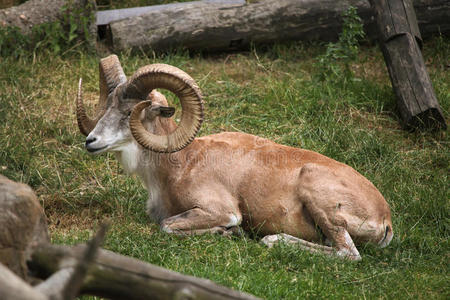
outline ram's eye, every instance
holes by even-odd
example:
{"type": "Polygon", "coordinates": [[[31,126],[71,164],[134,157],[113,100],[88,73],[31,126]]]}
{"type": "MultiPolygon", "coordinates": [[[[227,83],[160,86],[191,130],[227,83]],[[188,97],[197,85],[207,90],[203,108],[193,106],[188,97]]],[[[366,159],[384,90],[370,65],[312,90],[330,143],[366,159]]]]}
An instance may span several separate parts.
{"type": "Polygon", "coordinates": [[[127,114],[128,117],[131,115],[132,111],[133,110],[129,110],[127,114]]]}

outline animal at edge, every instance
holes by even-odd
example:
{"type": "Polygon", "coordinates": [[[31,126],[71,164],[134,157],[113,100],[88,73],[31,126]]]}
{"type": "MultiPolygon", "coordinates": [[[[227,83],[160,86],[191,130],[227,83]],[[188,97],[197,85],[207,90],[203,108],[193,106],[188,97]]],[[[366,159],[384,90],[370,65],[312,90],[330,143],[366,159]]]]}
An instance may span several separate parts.
{"type": "Polygon", "coordinates": [[[349,166],[312,151],[284,146],[253,135],[236,132],[227,132],[195,138],[203,120],[203,104],[200,89],[190,76],[176,67],[163,64],[147,65],[137,70],[128,80],[116,55],[112,55],[100,60],[100,93],[97,118],[93,119],[88,118],[83,105],[81,78],[77,98],[77,119],[80,131],[87,136],[85,144],[87,151],[93,155],[109,151],[114,153],[126,171],[139,177],[148,192],[147,210],[150,216],[166,233],[185,234],[201,234],[207,232],[227,234],[234,231],[240,226],[243,230],[256,232],[263,237],[262,241],[270,246],[279,241],[297,244],[301,249],[357,260],[362,259],[355,245],[369,242],[385,248],[392,240],[393,232],[390,209],[385,199],[371,182],[349,166]],[[178,127],[172,117],[176,109],[169,107],[166,99],[156,88],[171,90],[180,100],[183,109],[178,127]]]}

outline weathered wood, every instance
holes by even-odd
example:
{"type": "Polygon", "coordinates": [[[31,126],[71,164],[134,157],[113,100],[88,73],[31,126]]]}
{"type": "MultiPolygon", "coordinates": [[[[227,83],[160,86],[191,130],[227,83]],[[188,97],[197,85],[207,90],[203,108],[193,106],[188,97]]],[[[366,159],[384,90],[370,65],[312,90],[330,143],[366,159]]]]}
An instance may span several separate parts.
{"type": "MultiPolygon", "coordinates": [[[[264,0],[247,3],[237,0],[230,4],[226,1],[220,0],[207,2],[199,1],[161,6],[141,14],[144,9],[135,10],[133,17],[109,23],[110,30],[105,36],[111,37],[109,42],[116,51],[139,48],[162,51],[177,47],[182,47],[194,50],[201,50],[224,51],[248,47],[252,43],[269,43],[290,40],[336,40],[341,28],[341,13],[351,5],[357,7],[359,14],[365,23],[369,38],[376,39],[377,32],[372,11],[367,0],[264,0]]],[[[450,2],[443,0],[416,0],[414,3],[419,15],[419,24],[423,34],[427,36],[434,32],[450,33],[450,2]]],[[[115,13],[111,12],[102,12],[103,16],[115,13]]]]}
{"type": "MultiPolygon", "coordinates": [[[[113,49],[118,50],[124,50],[130,48],[141,48],[162,51],[175,47],[183,47],[194,50],[233,50],[247,47],[252,43],[268,43],[280,41],[303,39],[321,39],[328,40],[337,39],[340,21],[338,17],[348,5],[348,1],[325,0],[321,1],[311,0],[282,0],[278,1],[265,0],[237,5],[231,5],[224,4],[220,1],[211,3],[199,1],[187,3],[183,7],[179,6],[175,8],[168,7],[136,17],[110,23],[113,49]]],[[[352,3],[361,7],[366,6],[366,12],[369,5],[363,1],[352,0],[352,3]]]]}
{"type": "Polygon", "coordinates": [[[49,243],[50,241],[44,212],[35,194],[31,188],[24,184],[14,182],[1,175],[0,176],[0,262],[10,269],[20,277],[27,281],[27,272],[26,261],[30,254],[33,248],[42,243],[49,243]]]}
{"type": "Polygon", "coordinates": [[[30,285],[19,277],[9,269],[0,263],[0,298],[10,300],[47,300],[48,298],[44,295],[38,291],[34,290],[30,285]]]}
{"type": "MultiPolygon", "coordinates": [[[[177,9],[185,9],[191,7],[191,5],[200,2],[198,1],[192,1],[190,2],[184,2],[178,3],[178,2],[160,5],[155,5],[142,7],[138,7],[119,9],[100,11],[96,12],[96,25],[98,26],[107,25],[113,22],[118,21],[129,18],[140,16],[150,12],[157,12],[161,10],[170,9],[172,10],[177,9]]],[[[247,2],[244,0],[203,0],[202,2],[207,4],[220,5],[225,8],[229,8],[233,6],[242,6],[247,2]]]]}
{"type": "Polygon", "coordinates": [[[99,247],[105,236],[106,226],[103,225],[95,237],[85,249],[81,256],[76,262],[75,266],[71,266],[60,269],[51,275],[48,279],[36,286],[32,287],[0,263],[0,299],[5,300],[70,300],[76,297],[87,273],[89,266],[92,262],[99,247]]]}
{"type": "Polygon", "coordinates": [[[426,70],[419,44],[421,42],[420,33],[417,28],[414,12],[411,8],[410,0],[371,0],[374,10],[376,11],[378,26],[381,32],[380,37],[380,42],[383,53],[389,72],[393,88],[397,98],[397,106],[406,128],[409,129],[424,128],[429,129],[446,129],[446,123],[432,86],[431,81],[426,70]]]}
{"type": "MultiPolygon", "coordinates": [[[[97,257],[90,266],[88,274],[80,292],[115,299],[185,299],[239,299],[257,299],[256,297],[220,286],[208,280],[193,277],[184,275],[108,251],[100,249],[97,257]]],[[[79,258],[85,247],[81,246],[72,247],[52,245],[47,245],[41,247],[34,252],[30,265],[32,269],[39,271],[39,275],[43,278],[57,271],[62,267],[69,267],[73,264],[74,258],[79,258]]]]}
{"type": "Polygon", "coordinates": [[[420,33],[414,8],[411,1],[398,1],[378,0],[370,0],[370,2],[377,14],[377,23],[380,35],[379,38],[381,41],[386,42],[390,39],[409,31],[418,41],[420,45],[422,42],[422,38],[420,33]]]}
{"type": "Polygon", "coordinates": [[[71,266],[61,269],[54,273],[42,283],[38,285],[35,289],[45,295],[54,300],[65,300],[74,299],[78,294],[85,278],[91,265],[94,260],[99,248],[105,237],[107,225],[103,224],[100,228],[96,235],[89,243],[81,255],[77,260],[75,266],[71,266]]]}

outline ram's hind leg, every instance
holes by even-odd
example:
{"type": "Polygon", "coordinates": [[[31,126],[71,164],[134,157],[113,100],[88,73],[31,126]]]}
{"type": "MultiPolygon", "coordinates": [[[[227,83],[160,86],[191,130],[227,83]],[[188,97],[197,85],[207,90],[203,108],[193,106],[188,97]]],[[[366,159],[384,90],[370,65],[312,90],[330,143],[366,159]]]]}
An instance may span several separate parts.
{"type": "Polygon", "coordinates": [[[261,242],[266,245],[270,248],[276,244],[281,242],[283,243],[296,245],[301,249],[311,252],[316,253],[320,253],[328,255],[332,255],[336,253],[334,249],[331,247],[326,246],[317,244],[310,242],[304,240],[284,233],[279,233],[281,234],[268,235],[261,239],[261,242]]]}
{"type": "Polygon", "coordinates": [[[326,255],[337,256],[353,260],[360,260],[361,258],[358,251],[354,245],[348,233],[345,231],[348,238],[348,244],[344,247],[338,248],[321,245],[306,241],[301,239],[284,233],[273,235],[269,235],[265,237],[260,241],[269,247],[271,247],[275,244],[280,242],[295,245],[301,249],[314,253],[321,253],[326,255]],[[350,251],[347,249],[351,249],[350,251]]]}
{"type": "Polygon", "coordinates": [[[306,164],[302,169],[299,176],[299,187],[298,191],[299,199],[306,208],[312,217],[315,223],[331,243],[336,255],[353,260],[361,260],[360,255],[350,235],[347,230],[347,223],[340,213],[340,203],[349,203],[348,197],[353,197],[351,192],[343,182],[343,178],[337,178],[332,171],[323,166],[312,164],[306,164]]]}
{"type": "Polygon", "coordinates": [[[332,246],[335,250],[335,254],[341,257],[347,258],[351,260],[360,260],[361,257],[350,235],[343,225],[336,225],[335,223],[330,221],[326,215],[321,211],[317,211],[313,217],[316,223],[325,235],[331,242],[332,246]]]}
{"type": "Polygon", "coordinates": [[[267,244],[272,244],[279,241],[298,244],[301,248],[311,252],[318,252],[329,255],[335,255],[353,260],[357,260],[361,259],[360,255],[351,238],[347,230],[347,223],[342,217],[340,211],[340,202],[348,203],[347,198],[351,193],[342,182],[344,178],[337,178],[333,171],[324,166],[313,164],[305,164],[302,168],[299,175],[298,192],[298,199],[311,216],[316,226],[318,226],[326,237],[331,243],[332,247],[314,244],[286,234],[280,234],[272,236],[267,236],[262,240],[267,244]]]}

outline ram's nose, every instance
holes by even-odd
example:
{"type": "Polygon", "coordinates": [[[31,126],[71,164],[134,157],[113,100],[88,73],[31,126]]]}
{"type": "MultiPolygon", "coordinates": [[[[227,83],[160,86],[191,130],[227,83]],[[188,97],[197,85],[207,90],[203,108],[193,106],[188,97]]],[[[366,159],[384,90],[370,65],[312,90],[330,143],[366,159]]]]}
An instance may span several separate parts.
{"type": "Polygon", "coordinates": [[[86,140],[85,143],[86,150],[91,153],[93,153],[100,152],[106,148],[107,148],[107,145],[102,145],[95,136],[93,136],[89,135],[86,140]]]}
{"type": "Polygon", "coordinates": [[[88,138],[86,140],[85,144],[86,148],[88,148],[90,144],[94,143],[97,139],[96,137],[92,137],[88,136],[88,138]]]}

